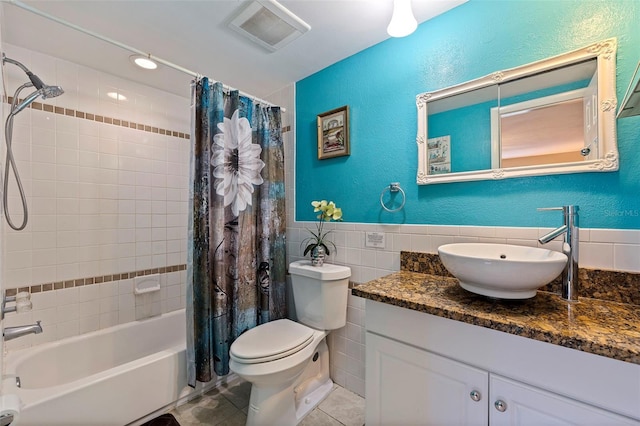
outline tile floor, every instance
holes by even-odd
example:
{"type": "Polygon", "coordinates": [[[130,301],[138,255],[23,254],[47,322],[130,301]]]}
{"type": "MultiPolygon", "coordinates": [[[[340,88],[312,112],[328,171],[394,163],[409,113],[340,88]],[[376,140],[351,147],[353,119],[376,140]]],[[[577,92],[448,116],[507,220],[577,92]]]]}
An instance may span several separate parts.
{"type": "MultiPolygon", "coordinates": [[[[246,421],[246,414],[249,402],[250,390],[250,383],[238,378],[195,399],[178,407],[171,411],[181,426],[209,425],[224,426],[244,426],[246,421]]],[[[335,384],[334,388],[327,398],[301,422],[299,426],[364,426],[364,410],[365,406],[363,398],[335,384]]]]}

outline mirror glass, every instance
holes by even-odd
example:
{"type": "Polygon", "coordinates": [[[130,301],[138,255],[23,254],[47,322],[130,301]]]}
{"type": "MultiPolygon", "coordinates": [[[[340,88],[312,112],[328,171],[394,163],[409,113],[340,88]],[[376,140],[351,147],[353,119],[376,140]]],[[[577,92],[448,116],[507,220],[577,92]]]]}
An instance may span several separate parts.
{"type": "Polygon", "coordinates": [[[615,39],[611,39],[571,52],[504,71],[498,71],[482,78],[433,92],[417,95],[418,119],[418,146],[419,152],[418,183],[423,184],[579,172],[613,171],[618,169],[618,155],[615,137],[615,39]]]}
{"type": "Polygon", "coordinates": [[[427,130],[428,136],[429,174],[438,174],[464,172],[476,170],[490,169],[492,165],[492,132],[491,111],[499,109],[498,85],[494,85],[455,95],[429,103],[427,130]]]}

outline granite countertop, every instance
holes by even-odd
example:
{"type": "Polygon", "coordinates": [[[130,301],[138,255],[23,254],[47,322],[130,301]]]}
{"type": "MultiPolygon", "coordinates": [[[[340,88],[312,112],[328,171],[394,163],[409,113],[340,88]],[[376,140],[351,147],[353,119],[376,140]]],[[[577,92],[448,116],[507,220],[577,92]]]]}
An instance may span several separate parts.
{"type": "Polygon", "coordinates": [[[456,278],[405,271],[401,271],[352,288],[352,295],[500,331],[562,346],[631,363],[640,364],[640,306],[581,297],[579,303],[570,303],[563,300],[556,294],[539,290],[535,298],[513,301],[492,299],[469,292],[459,286],[456,278]]]}

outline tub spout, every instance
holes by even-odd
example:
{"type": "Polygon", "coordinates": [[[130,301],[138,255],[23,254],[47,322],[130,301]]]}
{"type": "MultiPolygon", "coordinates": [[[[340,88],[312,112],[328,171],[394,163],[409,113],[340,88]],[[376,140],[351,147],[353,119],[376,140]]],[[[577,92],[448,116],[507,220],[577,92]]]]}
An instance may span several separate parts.
{"type": "Polygon", "coordinates": [[[5,341],[11,340],[28,334],[37,334],[42,333],[43,330],[40,324],[42,322],[38,320],[36,324],[21,326],[12,327],[8,327],[4,328],[3,332],[3,336],[5,341]]]}

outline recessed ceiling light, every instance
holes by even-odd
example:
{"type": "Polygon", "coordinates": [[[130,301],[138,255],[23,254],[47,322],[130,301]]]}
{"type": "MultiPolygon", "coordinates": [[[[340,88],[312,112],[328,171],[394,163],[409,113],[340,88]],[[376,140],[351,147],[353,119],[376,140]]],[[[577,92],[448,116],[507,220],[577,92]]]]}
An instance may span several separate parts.
{"type": "Polygon", "coordinates": [[[136,65],[142,68],[149,70],[153,70],[157,68],[158,64],[150,58],[150,55],[146,56],[138,54],[136,55],[131,55],[130,60],[136,65]]]}
{"type": "Polygon", "coordinates": [[[127,100],[126,96],[116,92],[109,92],[108,91],[107,96],[111,98],[119,101],[123,101],[127,100]]]}

